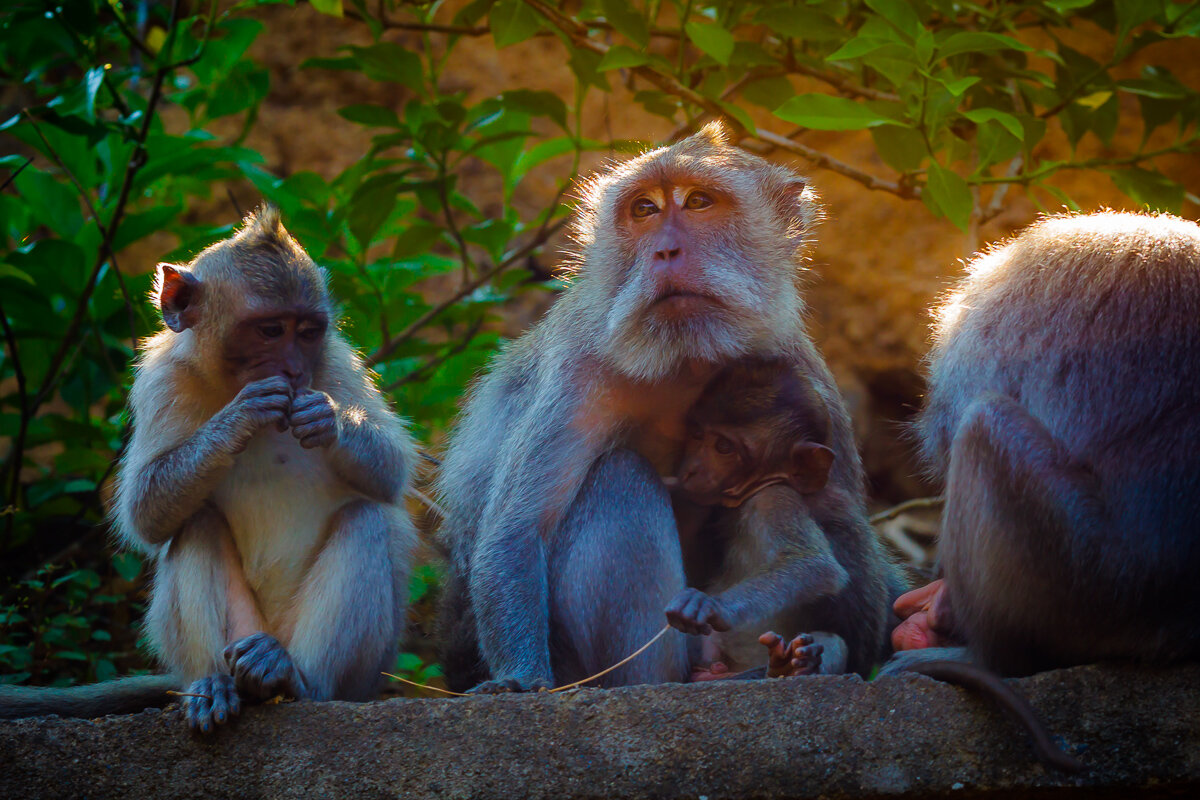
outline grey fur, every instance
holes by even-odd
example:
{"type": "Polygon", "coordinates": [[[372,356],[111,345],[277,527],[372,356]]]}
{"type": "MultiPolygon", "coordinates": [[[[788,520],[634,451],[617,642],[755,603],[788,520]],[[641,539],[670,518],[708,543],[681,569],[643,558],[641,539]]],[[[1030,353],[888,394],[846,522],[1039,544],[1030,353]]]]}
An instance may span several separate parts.
{"type": "MultiPolygon", "coordinates": [[[[804,329],[800,275],[804,245],[820,210],[813,193],[795,174],[730,146],[718,129],[711,128],[674,146],[648,153],[592,180],[578,217],[572,283],[542,321],[503,350],[473,389],[448,446],[437,488],[447,515],[440,533],[452,556],[442,615],[443,661],[451,687],[529,688],[558,682],[625,655],[665,623],[664,605],[683,584],[680,544],[671,507],[658,475],[669,474],[682,437],[682,417],[707,380],[690,373],[690,364],[714,370],[740,357],[781,356],[811,378],[831,412],[831,447],[837,455],[831,480],[838,493],[837,523],[851,530],[866,568],[860,585],[862,650],[855,664],[873,662],[883,645],[889,585],[881,553],[867,522],[862,492],[863,474],[845,409],[828,370],[804,329]],[[738,201],[737,225],[709,235],[697,249],[697,274],[726,303],[718,313],[669,327],[648,322],[644,251],[617,232],[618,208],[639,185],[681,174],[702,185],[714,184],[738,201]],[[679,427],[679,441],[660,431],[679,427]]],[[[635,666],[608,677],[607,684],[680,680],[687,674],[683,638],[673,632],[657,648],[655,670],[635,666]]]]}
{"type": "Polygon", "coordinates": [[[941,555],[955,621],[976,662],[1010,676],[1108,658],[1161,662],[1200,657],[1200,344],[1200,226],[1176,217],[1110,213],[1050,218],[976,259],[945,307],[929,363],[931,393],[917,424],[928,465],[947,484],[941,555]]]}

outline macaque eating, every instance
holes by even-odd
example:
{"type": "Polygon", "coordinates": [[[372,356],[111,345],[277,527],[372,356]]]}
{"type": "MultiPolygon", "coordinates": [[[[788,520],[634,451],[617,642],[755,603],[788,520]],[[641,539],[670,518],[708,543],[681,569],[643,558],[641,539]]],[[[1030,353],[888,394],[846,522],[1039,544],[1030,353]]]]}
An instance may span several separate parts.
{"type": "Polygon", "coordinates": [[[133,435],[119,467],[114,519],[122,539],[151,556],[156,572],[145,624],[153,650],[171,675],[126,679],[68,690],[21,689],[0,694],[0,716],[55,713],[93,716],[163,703],[165,689],[185,689],[184,714],[190,727],[206,733],[237,715],[242,703],[282,694],[293,698],[363,700],[372,698],[404,632],[408,572],[415,531],[402,503],[413,461],[413,445],[403,423],[388,407],[362,363],[338,332],[325,274],[284,229],[274,208],[255,213],[236,235],[203,251],[189,266],[160,265],[154,295],[166,327],[145,344],[130,394],[133,435]]]}

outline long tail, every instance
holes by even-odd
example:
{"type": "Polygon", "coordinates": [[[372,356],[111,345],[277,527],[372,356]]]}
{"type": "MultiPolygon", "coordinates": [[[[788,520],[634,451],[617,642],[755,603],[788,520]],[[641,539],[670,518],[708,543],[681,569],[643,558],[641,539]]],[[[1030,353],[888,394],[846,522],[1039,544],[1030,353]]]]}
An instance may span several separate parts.
{"type": "Polygon", "coordinates": [[[111,714],[135,713],[150,707],[163,707],[173,698],[165,692],[181,688],[178,679],[170,675],[147,675],[121,678],[96,684],[67,688],[27,687],[0,685],[0,719],[12,719],[54,714],[66,717],[93,718],[111,714]]]}
{"type": "Polygon", "coordinates": [[[936,660],[909,665],[906,670],[933,677],[938,680],[973,690],[990,697],[1018,722],[1029,734],[1037,757],[1045,765],[1066,773],[1078,773],[1086,768],[1082,762],[1061,749],[1055,744],[1043,722],[1026,698],[992,672],[976,665],[948,660],[936,660]]]}

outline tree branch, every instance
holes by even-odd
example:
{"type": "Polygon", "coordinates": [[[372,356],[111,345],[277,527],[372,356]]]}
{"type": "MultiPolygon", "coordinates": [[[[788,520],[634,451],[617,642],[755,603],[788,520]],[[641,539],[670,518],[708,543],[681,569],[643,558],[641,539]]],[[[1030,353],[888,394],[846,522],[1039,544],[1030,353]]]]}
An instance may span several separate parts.
{"type": "Polygon", "coordinates": [[[389,357],[397,348],[449,308],[468,295],[482,286],[539,247],[567,223],[565,219],[545,228],[526,245],[515,251],[494,267],[481,273],[473,280],[464,285],[450,297],[431,308],[382,345],[366,359],[367,366],[372,367],[389,357]]]}

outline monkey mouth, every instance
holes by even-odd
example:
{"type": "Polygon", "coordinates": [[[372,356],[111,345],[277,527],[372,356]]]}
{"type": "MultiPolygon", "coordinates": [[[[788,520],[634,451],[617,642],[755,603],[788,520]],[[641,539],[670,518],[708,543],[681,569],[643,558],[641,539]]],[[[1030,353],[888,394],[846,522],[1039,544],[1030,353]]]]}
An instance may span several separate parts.
{"type": "Polygon", "coordinates": [[[719,299],[709,294],[681,289],[670,289],[659,294],[650,305],[657,311],[664,311],[673,316],[687,316],[691,314],[710,310],[715,306],[723,305],[719,299]]]}

